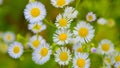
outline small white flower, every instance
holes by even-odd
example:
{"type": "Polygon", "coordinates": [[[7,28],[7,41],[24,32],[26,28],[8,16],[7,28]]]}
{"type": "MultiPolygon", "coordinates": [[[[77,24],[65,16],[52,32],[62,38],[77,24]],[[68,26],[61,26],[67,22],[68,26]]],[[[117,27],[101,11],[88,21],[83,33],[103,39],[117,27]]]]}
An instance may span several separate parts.
{"type": "Polygon", "coordinates": [[[88,12],[87,16],[86,14],[86,19],[88,22],[92,22],[96,20],[96,14],[93,14],[93,12],[88,12]]]}
{"type": "Polygon", "coordinates": [[[73,19],[77,17],[78,13],[78,12],[75,8],[71,7],[66,7],[64,11],[63,16],[69,19],[73,19]]]}
{"type": "Polygon", "coordinates": [[[116,63],[115,63],[114,67],[116,68],[120,68],[120,62],[116,63]]]}
{"type": "Polygon", "coordinates": [[[90,59],[88,58],[88,54],[86,53],[77,53],[73,59],[73,68],[89,68],[90,66],[90,59]]]}
{"type": "Polygon", "coordinates": [[[81,44],[79,43],[75,44],[73,47],[73,51],[74,49],[75,53],[83,53],[83,48],[81,44]]]}
{"type": "Polygon", "coordinates": [[[4,0],[0,0],[0,5],[2,5],[3,1],[4,0]]]}
{"type": "Polygon", "coordinates": [[[51,0],[51,4],[55,7],[58,8],[62,8],[67,5],[74,0],[51,0]]]}
{"type": "Polygon", "coordinates": [[[99,18],[97,21],[98,24],[102,25],[107,24],[107,23],[106,19],[102,18],[99,18]]]}
{"type": "Polygon", "coordinates": [[[59,14],[56,18],[56,24],[55,22],[56,27],[62,29],[66,29],[70,27],[70,24],[72,20],[65,17],[61,14],[59,14]]]}
{"type": "Polygon", "coordinates": [[[112,54],[113,57],[114,55],[114,61],[115,63],[120,62],[120,52],[116,51],[115,50],[112,54]]]}
{"type": "Polygon", "coordinates": [[[54,55],[55,55],[55,61],[59,63],[57,64],[64,65],[68,65],[71,59],[72,59],[70,54],[70,50],[66,48],[62,47],[58,49],[54,55]]]}
{"type": "Polygon", "coordinates": [[[53,37],[53,41],[57,44],[60,45],[64,45],[69,43],[71,39],[72,34],[71,33],[69,30],[59,29],[61,30],[57,30],[54,35],[53,37]]]}
{"type": "Polygon", "coordinates": [[[40,36],[35,35],[31,37],[28,43],[28,46],[29,44],[31,48],[34,49],[38,48],[40,46],[44,43],[47,42],[40,36]]]}
{"type": "Polygon", "coordinates": [[[92,47],[91,50],[92,53],[95,53],[97,51],[95,47],[92,47]]]}
{"type": "Polygon", "coordinates": [[[93,26],[90,25],[90,24],[83,21],[80,21],[75,28],[75,30],[73,31],[76,41],[81,43],[85,43],[91,41],[94,36],[95,29],[94,31],[93,26]]]}
{"type": "Polygon", "coordinates": [[[46,24],[45,26],[42,22],[38,22],[36,23],[31,23],[28,25],[28,29],[33,31],[34,33],[38,33],[46,29],[46,24]]]}
{"type": "Polygon", "coordinates": [[[5,34],[4,32],[3,39],[4,41],[9,43],[14,41],[15,39],[15,34],[11,32],[6,32],[5,34]]]}
{"type": "Polygon", "coordinates": [[[8,53],[11,57],[16,59],[20,57],[23,53],[23,47],[21,43],[17,42],[13,42],[12,45],[11,43],[8,49],[8,53]]]}
{"type": "Polygon", "coordinates": [[[36,2],[32,2],[28,4],[24,10],[24,15],[26,20],[27,20],[31,23],[40,21],[44,19],[46,15],[46,11],[45,7],[42,3],[35,1],[36,2]]]}
{"type": "Polygon", "coordinates": [[[106,55],[104,58],[104,62],[107,66],[115,64],[114,63],[114,61],[113,56],[109,55],[106,55]]]}
{"type": "Polygon", "coordinates": [[[47,43],[43,43],[42,46],[38,47],[40,48],[35,49],[35,50],[32,55],[32,60],[37,64],[43,64],[47,62],[50,58],[51,53],[52,55],[52,50],[51,50],[49,45],[47,43]]]}
{"type": "Polygon", "coordinates": [[[102,40],[101,41],[98,46],[99,53],[104,54],[109,54],[113,52],[114,50],[114,45],[113,44],[110,40],[104,39],[102,40]]]}

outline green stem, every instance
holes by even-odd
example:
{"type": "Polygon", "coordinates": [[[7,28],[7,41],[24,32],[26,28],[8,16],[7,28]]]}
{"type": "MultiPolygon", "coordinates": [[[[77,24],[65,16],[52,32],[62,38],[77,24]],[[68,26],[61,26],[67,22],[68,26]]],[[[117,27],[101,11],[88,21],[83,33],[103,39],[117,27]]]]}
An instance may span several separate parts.
{"type": "Polygon", "coordinates": [[[48,25],[54,28],[56,28],[55,25],[52,24],[52,22],[50,22],[46,19],[42,20],[48,25]]]}
{"type": "Polygon", "coordinates": [[[79,5],[80,1],[81,0],[76,0],[76,4],[75,8],[77,9],[79,5]]]}

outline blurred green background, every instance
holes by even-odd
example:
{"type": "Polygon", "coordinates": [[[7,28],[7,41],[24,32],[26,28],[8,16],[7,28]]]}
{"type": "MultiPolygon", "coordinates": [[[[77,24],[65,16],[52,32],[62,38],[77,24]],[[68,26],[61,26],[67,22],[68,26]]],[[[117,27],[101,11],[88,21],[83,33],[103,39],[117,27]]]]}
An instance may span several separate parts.
{"type": "MultiPolygon", "coordinates": [[[[101,39],[105,38],[109,39],[115,44],[115,48],[119,50],[120,48],[120,12],[120,0],[80,0],[80,1],[79,5],[78,2],[79,0],[75,0],[68,6],[72,6],[76,8],[79,12],[78,18],[76,19],[75,20],[73,23],[76,23],[77,20],[84,20],[87,18],[85,17],[88,12],[92,11],[96,14],[97,18],[103,17],[104,18],[108,20],[111,20],[115,22],[115,25],[111,27],[110,27],[106,25],[99,25],[95,23],[97,22],[90,23],[93,25],[96,30],[96,34],[92,42],[93,43],[97,46],[97,44],[101,39]],[[77,3],[77,7],[76,5],[77,3]]],[[[30,1],[26,0],[3,0],[3,2],[0,6],[0,32],[12,31],[13,32],[17,35],[17,34],[21,34],[24,37],[26,37],[27,34],[33,35],[34,34],[30,31],[29,31],[27,27],[28,23],[25,19],[23,13],[24,9],[26,5],[30,1]]],[[[9,57],[9,55],[7,54],[0,53],[0,68],[47,68],[51,67],[56,68],[62,68],[62,66],[60,66],[54,61],[54,57],[52,55],[50,60],[51,61],[49,61],[43,65],[38,65],[33,62],[31,57],[32,52],[25,52],[20,59],[15,60],[9,57]]],[[[54,24],[55,19],[57,14],[63,11],[63,9],[53,7],[50,3],[50,0],[37,0],[43,3],[46,7],[47,11],[47,15],[46,18],[48,21],[52,21],[51,24],[54,24]]],[[[54,32],[55,28],[54,28],[49,25],[44,21],[43,21],[47,26],[47,30],[40,33],[47,41],[48,43],[52,44],[52,36],[54,32]]],[[[91,54],[90,56],[91,60],[91,68],[100,68],[102,65],[101,57],[99,55],[95,54],[91,54]],[[95,60],[92,60],[93,59],[95,60]]],[[[66,66],[63,68],[67,68],[70,66],[66,66]]]]}

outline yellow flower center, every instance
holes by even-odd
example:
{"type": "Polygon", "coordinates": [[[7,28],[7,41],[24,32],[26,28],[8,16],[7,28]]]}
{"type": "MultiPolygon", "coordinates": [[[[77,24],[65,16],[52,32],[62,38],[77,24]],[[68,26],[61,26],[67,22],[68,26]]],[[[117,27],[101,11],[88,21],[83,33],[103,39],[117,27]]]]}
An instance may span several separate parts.
{"type": "Polygon", "coordinates": [[[40,41],[38,40],[34,40],[32,43],[32,45],[36,48],[40,45],[40,41]]]}
{"type": "Polygon", "coordinates": [[[11,35],[7,35],[6,39],[7,37],[7,40],[11,40],[12,38],[12,36],[11,35]]]}
{"type": "Polygon", "coordinates": [[[91,15],[88,16],[88,21],[89,21],[93,20],[93,16],[91,15]]]}
{"type": "Polygon", "coordinates": [[[110,58],[109,58],[104,59],[108,62],[106,63],[110,63],[111,62],[110,58]]]}
{"type": "Polygon", "coordinates": [[[88,29],[86,28],[80,28],[79,31],[79,36],[84,37],[86,37],[88,34],[88,29]]]}
{"type": "Polygon", "coordinates": [[[65,41],[67,38],[67,34],[65,33],[63,33],[59,35],[59,39],[62,41],[65,41]]]}
{"type": "Polygon", "coordinates": [[[35,17],[39,16],[40,14],[40,9],[38,8],[32,8],[31,13],[32,16],[35,17]]]}
{"type": "Polygon", "coordinates": [[[86,63],[84,59],[80,58],[77,60],[77,64],[79,68],[84,68],[84,67],[86,63]]]}
{"type": "Polygon", "coordinates": [[[19,46],[15,46],[13,49],[13,51],[16,55],[17,54],[20,52],[20,47],[19,46]]]}
{"type": "Polygon", "coordinates": [[[66,0],[57,0],[57,4],[55,5],[60,6],[64,6],[66,4],[66,0]]]}
{"type": "Polygon", "coordinates": [[[118,56],[116,56],[115,59],[116,62],[120,62],[120,55],[118,56]]]}
{"type": "Polygon", "coordinates": [[[80,46],[77,50],[77,52],[83,52],[83,48],[81,47],[80,46]]]}
{"type": "Polygon", "coordinates": [[[59,21],[59,25],[62,27],[66,26],[67,24],[67,20],[63,18],[64,19],[60,19],[59,21]]]}
{"type": "Polygon", "coordinates": [[[40,51],[40,55],[43,57],[45,57],[48,53],[48,49],[46,48],[42,48],[40,51]]]}
{"type": "Polygon", "coordinates": [[[32,28],[35,30],[40,30],[41,29],[41,25],[35,24],[36,25],[32,28]]]}
{"type": "Polygon", "coordinates": [[[60,56],[60,60],[65,61],[68,59],[68,53],[66,52],[61,52],[59,58],[60,56]]]}
{"type": "Polygon", "coordinates": [[[103,44],[102,46],[102,50],[107,51],[111,48],[110,47],[109,44],[103,44]]]}
{"type": "Polygon", "coordinates": [[[120,68],[120,66],[117,67],[120,68]]]}

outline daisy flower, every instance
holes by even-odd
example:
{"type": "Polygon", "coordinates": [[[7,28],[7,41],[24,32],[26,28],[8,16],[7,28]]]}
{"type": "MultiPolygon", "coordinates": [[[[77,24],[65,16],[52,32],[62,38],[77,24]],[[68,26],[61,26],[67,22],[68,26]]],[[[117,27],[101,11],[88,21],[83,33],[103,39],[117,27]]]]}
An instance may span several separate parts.
{"type": "Polygon", "coordinates": [[[0,5],[2,5],[3,1],[4,0],[0,0],[0,5]]]}
{"type": "Polygon", "coordinates": [[[93,26],[90,25],[90,24],[83,21],[80,21],[75,28],[75,30],[73,31],[75,38],[77,42],[83,43],[91,41],[94,36],[95,29],[94,31],[93,26]]]}
{"type": "Polygon", "coordinates": [[[108,54],[113,52],[114,50],[114,45],[113,44],[110,40],[105,39],[101,40],[101,41],[98,45],[98,50],[99,50],[101,54],[108,54]]]}
{"type": "Polygon", "coordinates": [[[86,19],[88,22],[92,22],[96,20],[96,14],[95,14],[92,12],[88,12],[87,16],[86,14],[86,19]]]}
{"type": "Polygon", "coordinates": [[[111,54],[115,57],[114,58],[115,63],[120,62],[120,52],[116,51],[115,51],[111,54]]]}
{"type": "Polygon", "coordinates": [[[14,42],[11,44],[10,45],[8,48],[8,53],[11,57],[16,59],[20,57],[23,53],[23,47],[21,43],[17,42],[14,42]]]}
{"type": "Polygon", "coordinates": [[[34,32],[34,33],[38,33],[46,29],[46,24],[45,26],[42,22],[38,22],[36,23],[31,23],[28,25],[28,29],[34,32]]]}
{"type": "Polygon", "coordinates": [[[58,49],[54,55],[55,55],[55,61],[59,63],[57,64],[64,65],[68,65],[70,60],[72,59],[70,54],[70,50],[65,47],[66,48],[62,47],[58,49]]]}
{"type": "Polygon", "coordinates": [[[50,58],[51,53],[52,55],[52,50],[51,50],[49,45],[47,43],[43,43],[42,46],[38,47],[40,48],[35,49],[35,50],[32,55],[32,60],[37,64],[43,64],[47,62],[50,58]]]}
{"type": "Polygon", "coordinates": [[[73,59],[73,67],[76,68],[89,68],[90,66],[90,59],[88,58],[88,54],[86,53],[77,53],[73,59]]]}
{"type": "Polygon", "coordinates": [[[83,53],[83,48],[81,44],[79,43],[78,43],[73,46],[73,50],[78,53],[83,53]]]}
{"type": "Polygon", "coordinates": [[[24,10],[24,15],[26,20],[27,20],[31,23],[37,22],[43,20],[44,19],[46,15],[46,11],[45,7],[42,3],[35,1],[36,2],[32,2],[28,4],[24,10]]]}
{"type": "Polygon", "coordinates": [[[60,14],[56,17],[56,23],[55,24],[57,28],[62,29],[66,29],[70,27],[70,24],[72,20],[63,16],[64,15],[60,14]]]}
{"type": "Polygon", "coordinates": [[[35,35],[31,37],[28,43],[29,46],[33,49],[35,49],[42,45],[42,44],[46,42],[41,36],[39,36],[35,35]]]}
{"type": "Polygon", "coordinates": [[[116,63],[115,63],[114,67],[116,68],[120,68],[120,62],[116,63]]]}
{"type": "Polygon", "coordinates": [[[15,36],[14,33],[10,32],[6,32],[5,34],[4,32],[3,39],[4,41],[9,43],[14,41],[15,40],[15,36]]]}
{"type": "Polygon", "coordinates": [[[72,34],[71,33],[69,30],[61,29],[59,30],[57,30],[54,35],[53,37],[53,41],[57,44],[60,45],[64,45],[69,43],[71,39],[72,34]]]}
{"type": "Polygon", "coordinates": [[[4,43],[0,43],[0,51],[3,53],[7,53],[8,49],[8,45],[4,43]]]}
{"type": "Polygon", "coordinates": [[[107,24],[107,23],[106,19],[102,18],[99,18],[97,21],[98,24],[102,25],[107,24]]]}
{"type": "Polygon", "coordinates": [[[67,5],[74,0],[51,0],[51,4],[55,7],[58,8],[62,8],[67,5]]]}
{"type": "Polygon", "coordinates": [[[114,60],[111,55],[106,55],[104,58],[104,63],[107,65],[113,65],[114,64],[114,60]]]}
{"type": "Polygon", "coordinates": [[[77,18],[78,12],[75,8],[71,7],[66,7],[64,11],[63,16],[69,19],[72,19],[77,18]]]}

